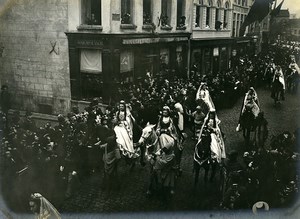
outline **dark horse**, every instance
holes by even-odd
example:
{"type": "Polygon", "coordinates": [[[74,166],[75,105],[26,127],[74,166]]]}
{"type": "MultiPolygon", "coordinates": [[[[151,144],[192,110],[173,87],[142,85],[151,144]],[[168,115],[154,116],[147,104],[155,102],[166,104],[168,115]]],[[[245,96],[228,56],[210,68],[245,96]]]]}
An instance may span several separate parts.
{"type": "Polygon", "coordinates": [[[205,171],[204,182],[206,183],[208,180],[208,173],[210,168],[210,166],[212,170],[210,178],[210,182],[212,182],[214,178],[216,173],[216,169],[218,164],[216,160],[214,160],[211,156],[211,151],[210,147],[212,139],[211,140],[211,136],[209,133],[205,133],[207,134],[202,135],[201,139],[202,140],[197,143],[195,147],[194,158],[194,166],[195,178],[194,185],[197,185],[199,176],[200,168],[203,167],[205,171]]]}
{"type": "Polygon", "coordinates": [[[256,119],[254,114],[253,114],[251,106],[246,105],[245,107],[245,111],[241,114],[240,119],[240,124],[243,131],[243,136],[246,142],[247,147],[248,146],[250,142],[251,134],[251,132],[255,131],[256,125],[256,119]]]}
{"type": "Polygon", "coordinates": [[[279,76],[275,76],[275,78],[272,84],[272,89],[271,96],[274,100],[274,104],[277,104],[281,98],[282,101],[283,99],[284,101],[284,92],[283,85],[279,80],[279,76]]]}

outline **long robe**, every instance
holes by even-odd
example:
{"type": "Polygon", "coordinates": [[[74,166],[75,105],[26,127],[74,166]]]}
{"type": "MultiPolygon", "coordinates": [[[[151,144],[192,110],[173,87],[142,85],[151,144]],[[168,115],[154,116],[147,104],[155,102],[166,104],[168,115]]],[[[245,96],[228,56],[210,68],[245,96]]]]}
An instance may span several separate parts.
{"type": "Polygon", "coordinates": [[[139,156],[136,152],[134,148],[133,141],[133,124],[132,117],[129,111],[127,111],[124,119],[119,121],[119,124],[114,127],[114,131],[115,131],[117,138],[117,140],[116,140],[120,148],[120,150],[125,157],[131,158],[135,158],[139,156]]]}

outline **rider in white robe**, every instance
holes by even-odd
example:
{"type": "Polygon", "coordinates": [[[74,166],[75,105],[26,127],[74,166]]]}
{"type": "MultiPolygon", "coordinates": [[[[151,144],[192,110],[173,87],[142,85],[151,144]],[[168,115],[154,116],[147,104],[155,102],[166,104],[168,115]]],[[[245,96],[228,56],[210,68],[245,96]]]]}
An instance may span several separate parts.
{"type": "Polygon", "coordinates": [[[117,139],[116,140],[119,146],[121,151],[124,156],[130,158],[134,158],[138,156],[134,148],[133,141],[133,123],[134,119],[130,112],[130,110],[126,107],[126,103],[123,101],[121,101],[119,106],[119,110],[116,114],[117,124],[114,128],[114,130],[116,134],[117,139]]]}
{"type": "Polygon", "coordinates": [[[219,125],[221,121],[216,117],[216,115],[215,111],[210,111],[207,115],[204,121],[204,123],[201,129],[198,141],[198,144],[201,140],[201,137],[204,130],[204,128],[208,130],[211,136],[211,143],[210,147],[212,156],[212,158],[216,159],[218,163],[221,163],[222,159],[225,159],[226,157],[225,145],[224,142],[221,130],[220,129],[219,125]]]}
{"type": "Polygon", "coordinates": [[[274,82],[277,75],[279,77],[279,81],[282,85],[283,86],[283,90],[285,90],[285,82],[283,72],[280,66],[276,66],[275,72],[273,78],[272,82],[274,82]]]}

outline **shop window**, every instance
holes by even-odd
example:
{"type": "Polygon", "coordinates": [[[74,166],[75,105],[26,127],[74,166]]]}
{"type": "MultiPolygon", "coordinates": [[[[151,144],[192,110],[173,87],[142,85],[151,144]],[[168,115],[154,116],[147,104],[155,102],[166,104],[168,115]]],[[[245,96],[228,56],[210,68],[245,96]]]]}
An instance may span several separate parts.
{"type": "Polygon", "coordinates": [[[185,0],[177,0],[177,26],[178,28],[182,28],[185,27],[186,20],[185,11],[185,0]]]}
{"type": "Polygon", "coordinates": [[[80,55],[80,75],[81,81],[82,97],[85,99],[90,99],[90,98],[102,96],[103,85],[102,68],[102,55],[101,50],[91,49],[82,49],[80,55]]]}
{"type": "Polygon", "coordinates": [[[160,69],[164,71],[164,70],[168,69],[169,63],[169,49],[161,49],[160,52],[160,69]]]}
{"type": "Polygon", "coordinates": [[[128,82],[133,81],[134,73],[134,54],[132,51],[126,50],[127,51],[122,51],[120,55],[120,80],[124,82],[128,82]]]}
{"type": "Polygon", "coordinates": [[[121,0],[121,23],[124,24],[132,24],[133,19],[132,16],[133,15],[132,10],[133,12],[132,7],[132,0],[121,0]]]}
{"type": "Polygon", "coordinates": [[[221,2],[219,1],[218,0],[216,9],[215,14],[215,29],[217,30],[221,30],[222,21],[221,23],[220,18],[221,17],[220,14],[220,10],[221,2]]]}
{"type": "Polygon", "coordinates": [[[101,0],[82,0],[81,3],[81,23],[87,25],[101,25],[101,0]]]}
{"type": "Polygon", "coordinates": [[[161,26],[164,27],[170,27],[171,13],[172,0],[162,0],[161,5],[161,26]]]}
{"type": "Polygon", "coordinates": [[[144,25],[151,24],[152,22],[152,9],[151,0],[143,0],[143,23],[144,25]]]}
{"type": "Polygon", "coordinates": [[[211,28],[211,13],[212,15],[211,11],[212,1],[210,0],[208,2],[208,7],[206,9],[206,28],[209,29],[211,28]]]}

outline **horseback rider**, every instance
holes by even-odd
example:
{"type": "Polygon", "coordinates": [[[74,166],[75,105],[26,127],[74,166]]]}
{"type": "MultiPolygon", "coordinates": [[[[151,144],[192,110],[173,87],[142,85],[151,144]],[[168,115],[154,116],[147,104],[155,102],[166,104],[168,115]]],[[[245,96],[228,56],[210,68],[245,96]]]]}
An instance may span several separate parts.
{"type": "Polygon", "coordinates": [[[237,125],[236,131],[240,131],[241,126],[243,126],[243,117],[244,113],[248,110],[246,109],[251,110],[252,114],[254,115],[254,119],[257,117],[260,111],[259,106],[259,102],[257,94],[254,88],[252,87],[250,87],[250,88],[246,94],[243,102],[240,114],[238,126],[237,125]]]}
{"type": "MultiPolygon", "coordinates": [[[[178,139],[178,135],[177,130],[174,123],[172,118],[171,117],[171,111],[169,107],[168,106],[164,106],[162,110],[162,114],[158,122],[156,131],[159,137],[161,137],[163,133],[174,139],[174,141],[177,141],[178,139]]],[[[163,143],[161,139],[160,138],[160,144],[162,148],[163,143]]]]}
{"type": "Polygon", "coordinates": [[[133,144],[133,122],[135,121],[130,111],[125,102],[125,101],[121,100],[119,104],[119,109],[116,113],[116,124],[114,128],[115,134],[116,132],[117,142],[119,145],[123,155],[126,157],[130,158],[134,158],[138,156],[138,155],[135,150],[133,144]]]}
{"type": "Polygon", "coordinates": [[[275,69],[275,70],[272,82],[272,97],[275,98],[275,95],[276,89],[280,89],[280,91],[281,99],[283,100],[285,99],[284,95],[285,89],[285,82],[283,72],[280,66],[278,64],[275,69]],[[280,87],[275,85],[276,82],[280,82],[281,86],[280,87]]]}
{"type": "Polygon", "coordinates": [[[203,132],[208,132],[211,136],[211,154],[212,158],[216,160],[218,163],[222,163],[222,159],[226,158],[225,147],[224,141],[223,138],[223,134],[220,129],[219,125],[221,121],[217,118],[216,113],[215,111],[210,111],[207,115],[204,121],[204,123],[201,129],[198,142],[200,141],[202,136],[203,132]]]}

